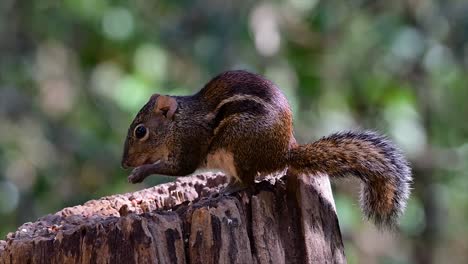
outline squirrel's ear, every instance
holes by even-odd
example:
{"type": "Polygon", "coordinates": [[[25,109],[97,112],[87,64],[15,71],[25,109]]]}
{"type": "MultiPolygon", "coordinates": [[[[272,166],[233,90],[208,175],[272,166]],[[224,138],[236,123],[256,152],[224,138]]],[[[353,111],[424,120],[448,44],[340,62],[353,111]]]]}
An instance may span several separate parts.
{"type": "Polygon", "coordinates": [[[160,95],[161,94],[156,94],[156,93],[152,95],[150,99],[150,101],[156,100],[160,95]]]}
{"type": "Polygon", "coordinates": [[[159,95],[156,100],[155,109],[153,110],[157,113],[162,112],[165,117],[169,119],[173,119],[174,114],[178,106],[176,101],[173,97],[161,95],[159,95]]]}

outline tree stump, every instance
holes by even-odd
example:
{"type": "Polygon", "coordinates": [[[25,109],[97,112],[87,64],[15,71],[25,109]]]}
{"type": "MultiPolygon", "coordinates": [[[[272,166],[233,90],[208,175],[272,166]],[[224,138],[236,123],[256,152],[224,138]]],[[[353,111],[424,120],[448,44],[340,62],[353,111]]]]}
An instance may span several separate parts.
{"type": "Polygon", "coordinates": [[[212,195],[225,185],[226,178],[221,174],[208,173],[179,179],[174,182],[160,185],[137,192],[111,196],[89,201],[82,205],[66,208],[54,214],[47,215],[32,223],[24,223],[16,232],[8,234],[6,241],[0,241],[0,263],[189,263],[346,263],[344,251],[329,181],[327,175],[302,175],[281,177],[268,177],[251,189],[229,196],[212,195]]]}

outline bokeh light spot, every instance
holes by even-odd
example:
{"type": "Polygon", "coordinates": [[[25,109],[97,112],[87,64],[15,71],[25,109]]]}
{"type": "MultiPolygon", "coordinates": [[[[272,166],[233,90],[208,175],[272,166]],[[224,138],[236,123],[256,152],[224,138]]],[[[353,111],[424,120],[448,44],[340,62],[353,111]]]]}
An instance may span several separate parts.
{"type": "Polygon", "coordinates": [[[278,27],[277,18],[273,6],[267,4],[263,4],[256,7],[253,11],[250,17],[250,27],[254,35],[254,40],[256,48],[259,53],[264,56],[271,56],[275,54],[279,51],[281,38],[278,27]]]}
{"type": "Polygon", "coordinates": [[[12,183],[8,181],[2,181],[4,182],[0,182],[0,213],[8,213],[14,210],[18,206],[19,198],[19,192],[16,186],[12,183]]]}
{"type": "Polygon", "coordinates": [[[144,44],[139,46],[135,53],[134,60],[135,70],[140,74],[146,79],[153,81],[159,81],[163,79],[166,74],[167,58],[166,53],[161,49],[155,45],[151,44],[144,44]]]}
{"type": "Polygon", "coordinates": [[[114,99],[121,107],[129,112],[133,113],[143,106],[145,102],[150,98],[151,92],[143,81],[130,75],[128,75],[120,80],[116,88],[114,95],[114,99]]]}
{"type": "Polygon", "coordinates": [[[119,7],[115,7],[109,9],[104,15],[102,21],[102,27],[105,35],[111,39],[116,40],[124,40],[130,37],[133,32],[134,26],[134,22],[132,14],[128,10],[124,8],[119,7]]]}

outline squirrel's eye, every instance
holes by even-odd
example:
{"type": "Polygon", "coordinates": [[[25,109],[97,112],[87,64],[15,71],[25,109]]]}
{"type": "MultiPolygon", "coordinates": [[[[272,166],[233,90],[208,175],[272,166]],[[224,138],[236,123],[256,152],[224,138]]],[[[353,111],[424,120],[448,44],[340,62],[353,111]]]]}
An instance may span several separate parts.
{"type": "Polygon", "coordinates": [[[146,128],[143,124],[141,124],[137,126],[134,131],[134,136],[138,139],[142,139],[147,137],[148,133],[147,129],[146,128]]]}

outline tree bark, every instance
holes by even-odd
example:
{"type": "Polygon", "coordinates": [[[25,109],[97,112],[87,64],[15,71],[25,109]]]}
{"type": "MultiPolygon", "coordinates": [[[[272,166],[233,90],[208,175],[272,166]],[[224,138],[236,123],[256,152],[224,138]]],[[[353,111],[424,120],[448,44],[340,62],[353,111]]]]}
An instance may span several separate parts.
{"type": "Polygon", "coordinates": [[[66,208],[54,214],[44,216],[33,223],[25,223],[16,232],[8,234],[7,239],[0,242],[0,263],[200,263],[204,264],[215,263],[346,263],[344,251],[329,181],[327,175],[288,175],[282,178],[268,177],[251,189],[229,196],[214,196],[225,183],[225,177],[220,174],[204,174],[195,176],[180,178],[174,182],[127,194],[111,196],[89,201],[83,205],[66,208]]]}

